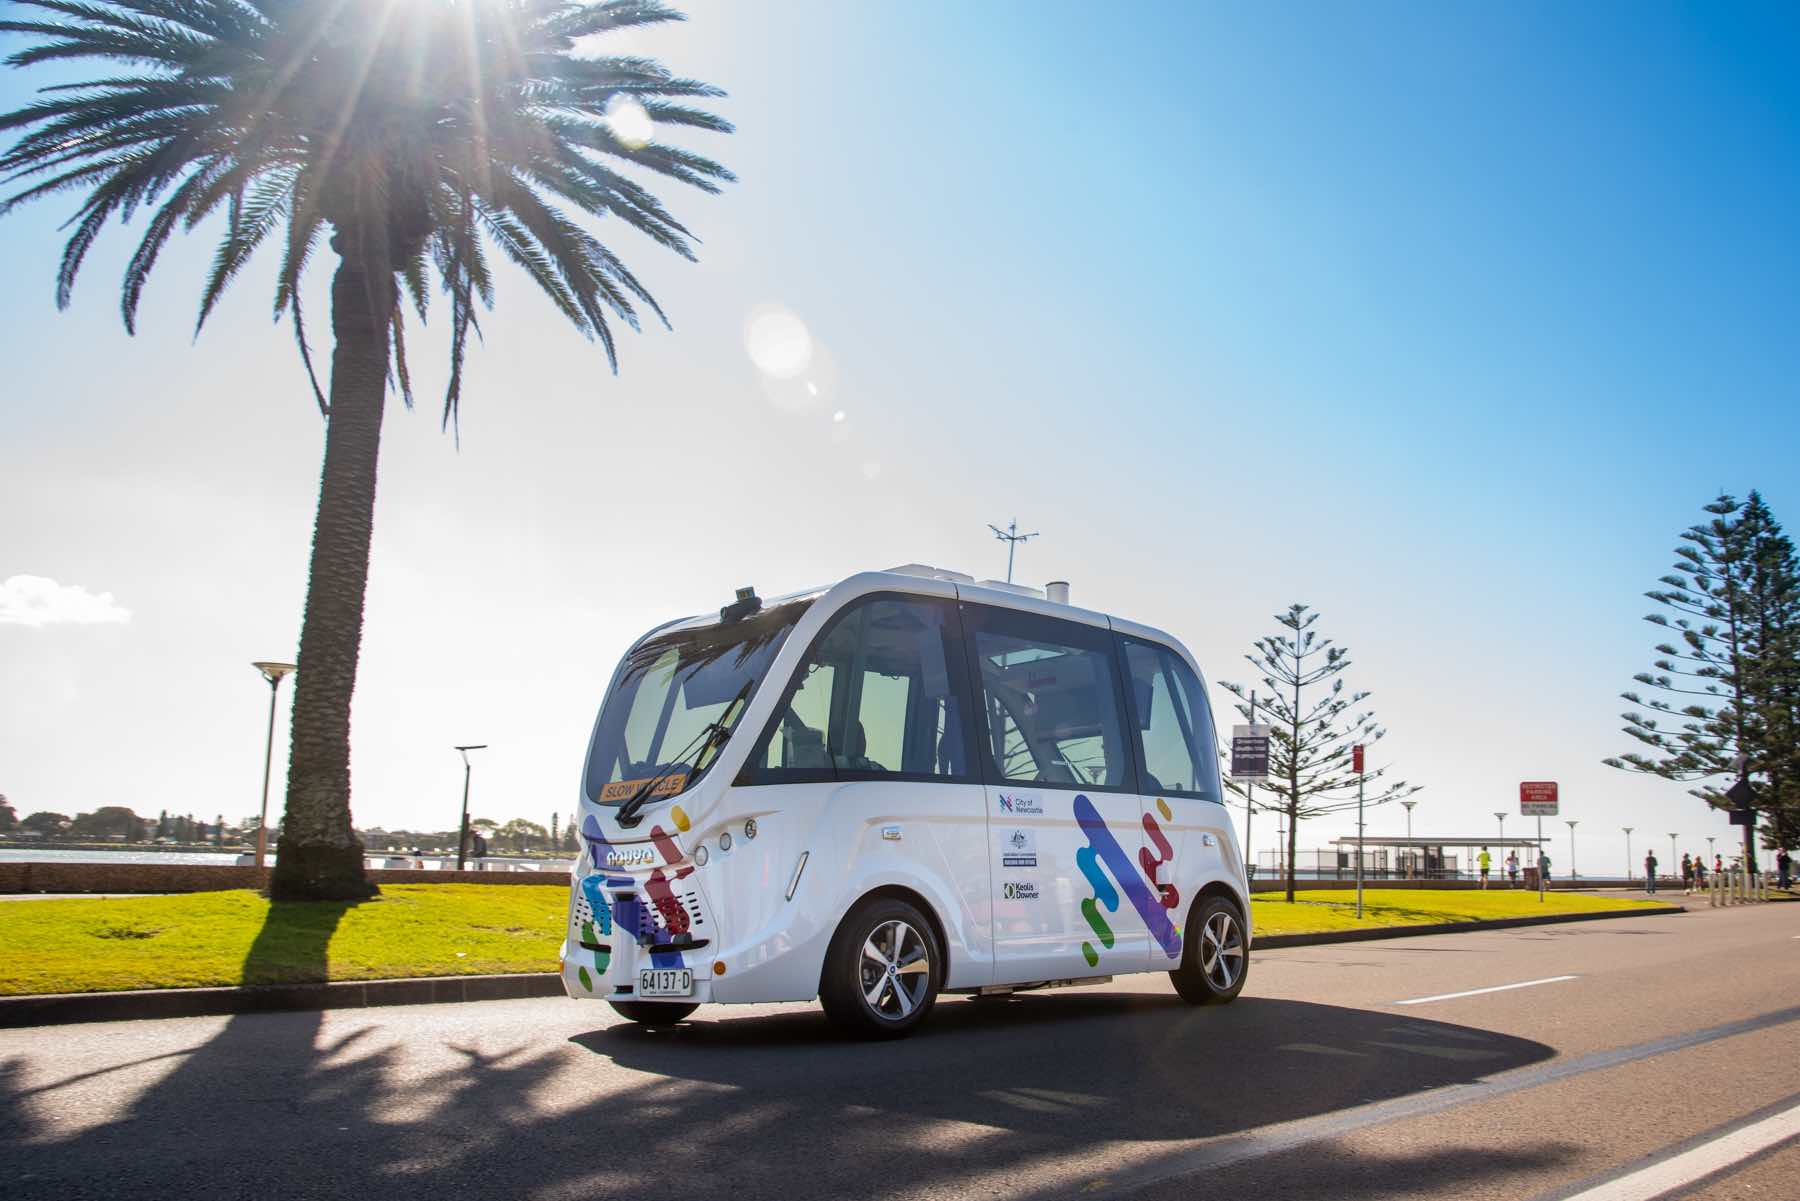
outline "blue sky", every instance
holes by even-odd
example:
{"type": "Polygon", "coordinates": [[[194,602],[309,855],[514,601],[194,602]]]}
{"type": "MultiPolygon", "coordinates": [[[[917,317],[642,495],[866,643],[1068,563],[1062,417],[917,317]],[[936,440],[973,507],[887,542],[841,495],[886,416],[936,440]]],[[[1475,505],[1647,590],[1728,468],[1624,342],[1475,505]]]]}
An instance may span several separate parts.
{"type": "MultiPolygon", "coordinates": [[[[1523,778],[1559,778],[1594,859],[1623,862],[1622,826],[1728,836],[1679,786],[1619,776],[1597,761],[1626,748],[1616,695],[1650,659],[1643,593],[1666,568],[1675,537],[1717,489],[1761,488],[1782,517],[1800,523],[1793,380],[1799,375],[1800,22],[1791,8],[1708,5],[1141,5],[1116,18],[1084,5],[690,4],[691,22],[628,43],[728,89],[737,136],[699,141],[742,175],[723,197],[668,196],[705,241],[696,267],[623,234],[616,245],[652,285],[677,327],[624,341],[619,378],[516,276],[505,276],[466,388],[460,452],[439,430],[434,407],[390,411],[355,741],[355,810],[363,824],[448,824],[460,797],[455,742],[491,742],[475,807],[496,817],[568,813],[598,692],[627,642],[655,620],[712,606],[742,582],[773,593],[911,559],[996,575],[1005,564],[984,523],[1013,517],[1044,534],[1020,554],[1021,579],[1070,578],[1079,602],[1157,624],[1188,640],[1212,679],[1249,680],[1240,655],[1293,599],[1317,606],[1391,733],[1377,758],[1424,785],[1418,830],[1483,832],[1523,778]],[[767,304],[798,314],[831,367],[812,410],[775,405],[743,347],[746,316],[767,304]]],[[[202,232],[167,251],[135,340],[119,327],[116,282],[130,239],[105,238],[65,314],[50,305],[63,201],[0,219],[0,342],[10,374],[0,428],[0,579],[24,573],[114,594],[129,622],[0,627],[0,787],[26,810],[115,803],[237,816],[255,808],[264,690],[246,663],[293,652],[322,434],[285,327],[268,323],[271,262],[250,270],[196,345],[191,318],[210,244],[202,232]]],[[[415,373],[441,385],[435,327],[415,347],[415,373]]],[[[17,106],[33,80],[6,72],[0,105],[17,106]]],[[[1324,820],[1301,835],[1309,846],[1345,829],[1324,820]]]]}

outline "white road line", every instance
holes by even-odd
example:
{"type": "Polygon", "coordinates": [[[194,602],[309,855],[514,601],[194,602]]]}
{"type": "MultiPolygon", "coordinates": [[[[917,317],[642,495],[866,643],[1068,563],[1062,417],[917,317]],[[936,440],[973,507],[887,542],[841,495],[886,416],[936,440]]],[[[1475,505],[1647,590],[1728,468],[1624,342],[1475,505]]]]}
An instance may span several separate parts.
{"type": "Polygon", "coordinates": [[[1692,1183],[1786,1140],[1800,1135],[1800,1105],[1746,1126],[1673,1157],[1569,1197],[1565,1201],[1645,1201],[1692,1183]]]}
{"type": "Polygon", "coordinates": [[[1401,1000],[1393,1003],[1397,1005],[1414,1005],[1524,988],[1551,983],[1577,979],[1578,975],[1562,975],[1558,976],[1451,993],[1401,1000]]]}

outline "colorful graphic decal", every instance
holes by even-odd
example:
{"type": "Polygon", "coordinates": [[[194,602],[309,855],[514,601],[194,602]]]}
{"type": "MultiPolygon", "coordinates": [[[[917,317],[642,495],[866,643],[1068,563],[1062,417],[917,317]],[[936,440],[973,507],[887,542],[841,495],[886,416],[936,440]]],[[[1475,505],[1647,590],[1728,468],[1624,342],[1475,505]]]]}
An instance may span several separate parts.
{"type": "MultiPolygon", "coordinates": [[[[575,912],[581,949],[592,955],[595,972],[603,979],[610,963],[612,948],[599,940],[604,936],[610,937],[614,928],[610,902],[605,894],[600,875],[589,875],[580,880],[575,912]]],[[[595,976],[590,974],[587,965],[578,965],[578,978],[589,993],[595,989],[595,976]]]]}
{"type": "MultiPolygon", "coordinates": [[[[1183,941],[1168,916],[1180,898],[1172,885],[1160,886],[1153,895],[1156,867],[1173,860],[1173,849],[1153,815],[1145,813],[1143,827],[1162,858],[1152,859],[1148,847],[1141,850],[1138,864],[1133,863],[1085,793],[1074,798],[1074,815],[1089,843],[1075,854],[1077,865],[1095,894],[1081,903],[1081,911],[1103,947],[1110,949],[1117,939],[1100,910],[1116,914],[1119,904],[1119,890],[1123,890],[1154,939],[1171,959],[1179,959],[1183,941]],[[1102,867],[1111,872],[1111,881],[1102,867]],[[1146,874],[1140,875],[1139,864],[1146,874]]],[[[1097,966],[1099,957],[1092,943],[1084,942],[1081,950],[1090,967],[1097,966]]],[[[1159,798],[1156,805],[1164,820],[1173,820],[1167,804],[1159,798]]]]}
{"type": "MultiPolygon", "coordinates": [[[[1173,848],[1162,831],[1154,815],[1145,812],[1142,822],[1146,836],[1158,851],[1158,857],[1153,858],[1149,847],[1140,848],[1139,857],[1146,879],[1159,889],[1161,902],[1165,909],[1173,909],[1179,904],[1179,894],[1172,883],[1156,885],[1157,867],[1172,862],[1174,855],[1173,848]]],[[[1157,798],[1156,805],[1164,821],[1173,820],[1171,811],[1164,799],[1157,798]]]]}
{"type": "MultiPolygon", "coordinates": [[[[670,881],[680,881],[694,871],[691,865],[679,868],[671,878],[666,869],[684,858],[681,849],[661,825],[651,829],[651,841],[664,861],[644,883],[644,889],[670,936],[689,931],[689,914],[674,893],[670,881]]],[[[646,925],[641,919],[642,905],[635,892],[637,882],[631,877],[606,878],[607,887],[635,890],[621,897],[616,892],[605,906],[609,911],[609,922],[622,933],[642,931],[646,925]]],[[[598,873],[612,865],[607,860],[608,852],[614,849],[592,814],[584,816],[581,828],[594,874],[584,878],[583,889],[600,878],[598,873]]],[[[658,951],[651,954],[651,965],[660,968],[678,968],[687,966],[680,951],[658,951]]],[[[578,969],[578,978],[586,971],[578,969]]]]}

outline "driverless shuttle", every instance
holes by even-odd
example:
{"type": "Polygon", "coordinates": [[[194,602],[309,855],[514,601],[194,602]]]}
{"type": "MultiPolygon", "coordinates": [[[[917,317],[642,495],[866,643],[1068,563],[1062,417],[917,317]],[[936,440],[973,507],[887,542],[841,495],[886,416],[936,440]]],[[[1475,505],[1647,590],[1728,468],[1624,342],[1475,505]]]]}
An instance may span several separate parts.
{"type": "Polygon", "coordinates": [[[900,1035],[919,1024],[942,992],[991,995],[1047,986],[1099,983],[1121,973],[1169,971],[1179,995],[1196,1004],[1230,1002],[1244,986],[1250,933],[1247,880],[1221,793],[1213,720],[1200,672],[1184,646],[1163,632],[1067,604],[1067,585],[1052,585],[1049,595],[928,567],[859,574],[829,588],[763,601],[747,588],[716,614],[670,622],[641,637],[615,671],[591,738],[578,817],[581,853],[574,869],[561,975],[571,997],[608,1001],[625,1018],[653,1025],[680,1021],[700,1004],[819,1000],[834,1021],[868,1035],[900,1035]]]}

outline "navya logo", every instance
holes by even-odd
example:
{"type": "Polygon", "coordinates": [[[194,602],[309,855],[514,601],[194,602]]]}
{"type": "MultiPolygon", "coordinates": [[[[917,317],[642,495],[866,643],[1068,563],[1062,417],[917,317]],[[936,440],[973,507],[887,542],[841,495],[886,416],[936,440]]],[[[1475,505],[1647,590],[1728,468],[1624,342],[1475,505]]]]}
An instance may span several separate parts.
{"type": "Polygon", "coordinates": [[[1041,815],[1044,811],[1041,797],[1031,795],[1007,794],[1002,793],[997,795],[1001,812],[1028,815],[1041,815]]]}
{"type": "Polygon", "coordinates": [[[628,848],[613,848],[606,854],[606,865],[614,867],[629,867],[652,864],[655,860],[654,850],[647,846],[628,848]]]}

